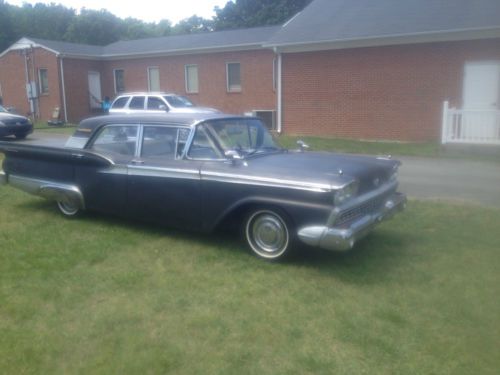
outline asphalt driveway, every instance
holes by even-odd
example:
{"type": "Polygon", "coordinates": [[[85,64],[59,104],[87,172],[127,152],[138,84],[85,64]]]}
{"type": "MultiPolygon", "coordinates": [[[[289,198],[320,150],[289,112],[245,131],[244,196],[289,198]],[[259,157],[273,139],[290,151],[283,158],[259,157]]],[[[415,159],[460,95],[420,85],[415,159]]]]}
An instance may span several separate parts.
{"type": "Polygon", "coordinates": [[[448,159],[440,159],[405,157],[395,157],[403,162],[400,172],[400,190],[407,194],[409,198],[428,199],[467,202],[490,207],[500,208],[500,164],[493,163],[448,159]]]}

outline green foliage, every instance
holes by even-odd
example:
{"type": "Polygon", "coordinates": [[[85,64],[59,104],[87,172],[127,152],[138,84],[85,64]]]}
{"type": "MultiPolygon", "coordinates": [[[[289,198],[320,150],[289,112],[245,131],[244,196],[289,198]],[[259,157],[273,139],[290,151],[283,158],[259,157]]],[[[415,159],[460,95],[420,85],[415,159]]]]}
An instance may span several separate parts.
{"type": "Polygon", "coordinates": [[[65,35],[64,39],[71,42],[88,44],[101,45],[109,44],[119,39],[122,31],[121,24],[122,20],[105,10],[95,11],[97,10],[82,9],[81,13],[69,26],[65,35]]]}
{"type": "Polygon", "coordinates": [[[279,24],[290,18],[308,4],[312,0],[244,0],[228,1],[223,8],[215,7],[216,16],[211,20],[194,15],[181,21],[174,26],[167,20],[163,20],[157,23],[149,23],[133,18],[122,19],[103,9],[99,10],[83,9],[78,15],[76,10],[62,5],[53,3],[47,4],[38,3],[34,5],[24,3],[21,7],[8,4],[0,0],[0,52],[17,40],[25,36],[43,39],[56,40],[87,44],[106,45],[121,40],[125,40],[218,30],[279,24]]]}
{"type": "Polygon", "coordinates": [[[311,2],[311,0],[276,0],[272,1],[266,0],[237,0],[233,2],[229,1],[223,8],[215,7],[216,16],[214,19],[214,27],[216,30],[246,27],[253,27],[269,25],[274,25],[282,23],[289,19],[311,2]]]}
{"type": "Polygon", "coordinates": [[[15,36],[13,28],[12,19],[10,12],[10,7],[7,3],[6,5],[3,0],[0,0],[0,51],[6,48],[11,42],[11,41],[15,39],[15,36]]]}
{"type": "Polygon", "coordinates": [[[179,34],[184,34],[200,32],[205,32],[213,30],[213,22],[211,21],[195,15],[194,15],[181,21],[175,26],[174,33],[179,34]]]}

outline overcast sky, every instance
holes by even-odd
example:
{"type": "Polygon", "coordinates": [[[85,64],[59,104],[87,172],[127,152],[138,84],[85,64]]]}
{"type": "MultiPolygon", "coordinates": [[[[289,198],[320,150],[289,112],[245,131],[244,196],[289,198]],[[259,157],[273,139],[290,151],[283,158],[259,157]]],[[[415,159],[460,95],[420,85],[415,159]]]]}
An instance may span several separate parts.
{"type": "Polygon", "coordinates": [[[82,7],[99,10],[103,8],[121,18],[133,17],[148,22],[157,22],[163,19],[168,19],[174,24],[183,19],[191,16],[195,14],[204,18],[210,18],[214,15],[213,8],[216,6],[223,7],[229,0],[137,0],[70,0],[51,0],[47,1],[43,0],[34,1],[28,0],[6,0],[5,2],[10,4],[19,6],[23,3],[29,3],[33,4],[38,3],[59,3],[67,7],[73,8],[79,11],[82,7]]]}

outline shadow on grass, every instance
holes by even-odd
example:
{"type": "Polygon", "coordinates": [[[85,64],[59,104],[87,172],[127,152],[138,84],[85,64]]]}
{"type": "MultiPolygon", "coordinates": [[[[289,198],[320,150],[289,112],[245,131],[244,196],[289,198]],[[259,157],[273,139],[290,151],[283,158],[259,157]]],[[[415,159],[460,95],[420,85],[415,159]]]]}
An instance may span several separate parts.
{"type": "MultiPolygon", "coordinates": [[[[392,231],[380,228],[371,233],[357,244],[353,250],[343,253],[314,248],[299,244],[298,254],[286,261],[273,264],[277,268],[305,267],[318,272],[340,279],[345,282],[359,284],[393,282],[392,274],[402,268],[406,268],[409,262],[415,261],[414,249],[420,247],[421,237],[405,232],[392,231]]],[[[166,236],[172,239],[207,245],[225,253],[220,255],[239,258],[240,261],[245,262],[252,258],[244,242],[239,236],[238,231],[219,230],[214,233],[208,234],[165,227],[160,224],[119,217],[95,212],[86,212],[78,218],[69,219],[62,216],[53,202],[38,199],[23,202],[15,206],[29,215],[34,210],[43,210],[51,219],[63,221],[76,221],[93,225],[125,228],[138,233],[145,233],[149,236],[157,238],[166,236]]],[[[267,261],[257,259],[258,263],[267,261]]]]}
{"type": "Polygon", "coordinates": [[[313,248],[304,248],[295,261],[303,266],[311,267],[320,272],[331,275],[350,283],[379,283],[392,282],[394,275],[398,274],[401,268],[407,269],[409,263],[415,261],[415,249],[419,247],[421,240],[418,236],[407,233],[388,231],[377,228],[365,238],[359,241],[353,249],[347,252],[332,252],[325,250],[313,248]]]}

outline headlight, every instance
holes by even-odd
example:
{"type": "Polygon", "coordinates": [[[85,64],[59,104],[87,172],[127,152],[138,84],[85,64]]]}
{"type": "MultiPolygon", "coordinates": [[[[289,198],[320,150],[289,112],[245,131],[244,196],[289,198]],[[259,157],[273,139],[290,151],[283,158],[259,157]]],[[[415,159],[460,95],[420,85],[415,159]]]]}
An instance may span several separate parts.
{"type": "Polygon", "coordinates": [[[389,181],[393,181],[397,180],[398,176],[398,171],[399,165],[394,165],[392,172],[390,176],[389,181]]]}
{"type": "Polygon", "coordinates": [[[359,182],[355,181],[351,183],[336,191],[334,197],[334,203],[336,207],[345,203],[354,197],[355,197],[358,191],[358,183],[359,182]]]}

